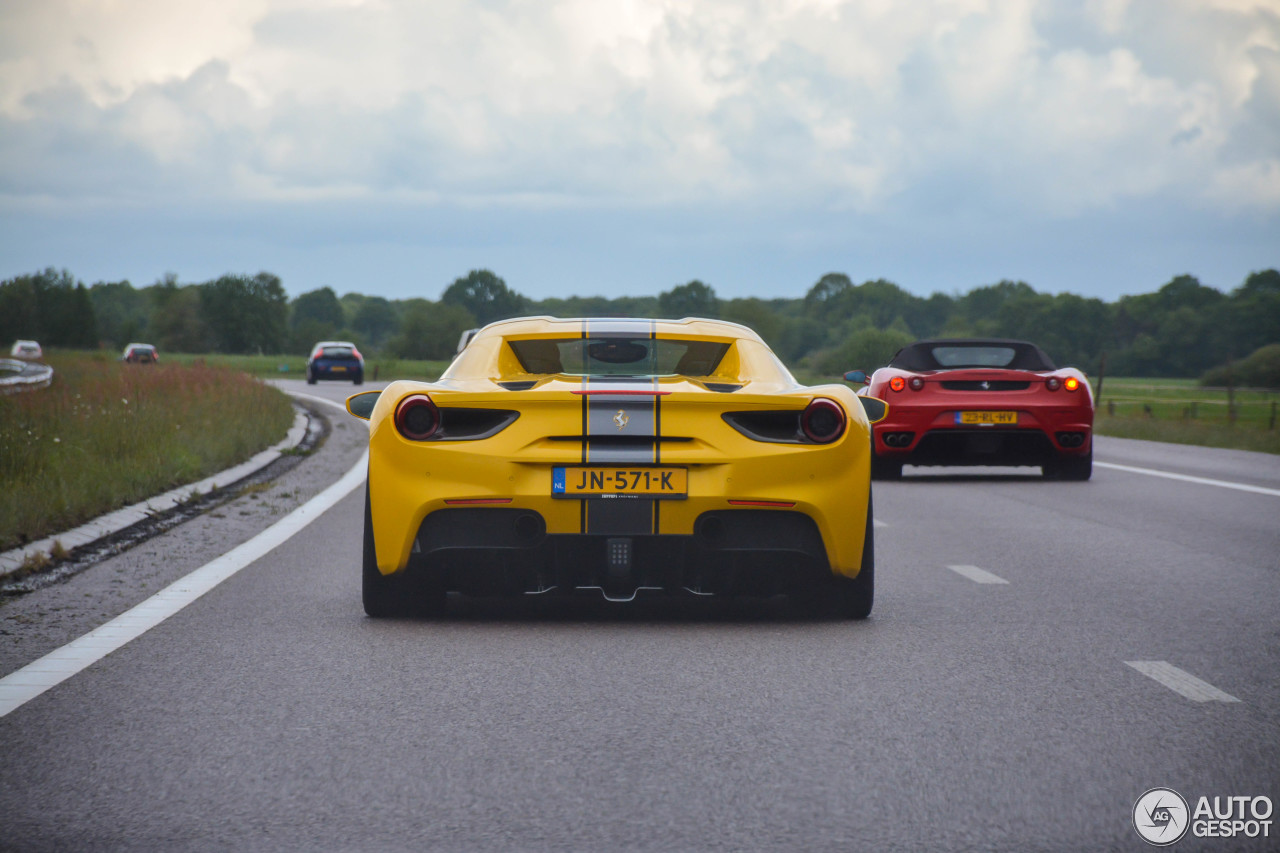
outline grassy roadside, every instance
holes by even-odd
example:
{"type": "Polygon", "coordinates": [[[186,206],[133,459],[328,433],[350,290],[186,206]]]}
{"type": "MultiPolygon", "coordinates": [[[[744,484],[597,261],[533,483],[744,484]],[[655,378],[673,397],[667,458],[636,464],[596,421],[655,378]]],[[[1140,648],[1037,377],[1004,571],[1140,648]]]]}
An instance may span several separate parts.
{"type": "MultiPolygon", "coordinates": [[[[202,355],[161,353],[161,363],[189,366],[207,366],[222,367],[247,373],[260,378],[304,378],[307,359],[306,355],[232,355],[216,354],[202,355]]],[[[366,381],[404,379],[434,381],[449,366],[449,361],[428,361],[374,357],[366,359],[366,381]]]]}
{"type": "Polygon", "coordinates": [[[1102,435],[1280,454],[1280,423],[1273,422],[1273,412],[1280,408],[1280,392],[1257,389],[1238,389],[1229,396],[1226,389],[1201,387],[1192,379],[1105,378],[1095,420],[1095,431],[1102,435]]]}
{"type": "Polygon", "coordinates": [[[154,366],[123,365],[113,354],[55,351],[46,357],[55,370],[54,384],[44,390],[0,396],[0,551],[42,538],[102,514],[230,467],[283,438],[293,418],[288,397],[240,372],[215,366],[187,366],[171,363],[154,366]]]}

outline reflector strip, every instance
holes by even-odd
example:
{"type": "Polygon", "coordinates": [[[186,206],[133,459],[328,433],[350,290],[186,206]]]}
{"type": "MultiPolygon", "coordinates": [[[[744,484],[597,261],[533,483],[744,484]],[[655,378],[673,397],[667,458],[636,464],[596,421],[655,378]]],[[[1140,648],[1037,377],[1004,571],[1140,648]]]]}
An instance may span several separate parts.
{"type": "Polygon", "coordinates": [[[737,500],[729,500],[728,503],[732,505],[739,506],[781,507],[786,508],[795,507],[795,502],[773,501],[737,500]]]}
{"type": "Polygon", "coordinates": [[[512,502],[512,498],[479,498],[477,499],[446,499],[444,504],[451,505],[465,505],[488,504],[504,504],[512,502]]]}

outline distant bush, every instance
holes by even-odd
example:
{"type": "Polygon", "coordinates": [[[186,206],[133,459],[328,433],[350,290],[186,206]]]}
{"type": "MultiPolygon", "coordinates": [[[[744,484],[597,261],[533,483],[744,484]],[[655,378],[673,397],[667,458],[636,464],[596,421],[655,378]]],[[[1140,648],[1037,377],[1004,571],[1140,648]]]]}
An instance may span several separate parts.
{"type": "Polygon", "coordinates": [[[911,334],[894,329],[880,329],[865,327],[851,333],[837,345],[818,353],[812,359],[812,367],[826,375],[841,375],[847,371],[861,369],[869,374],[877,368],[885,365],[899,349],[913,342],[914,338],[911,334]]]}
{"type": "Polygon", "coordinates": [[[1225,386],[1229,382],[1237,386],[1276,389],[1280,389],[1280,342],[1261,347],[1245,358],[1230,364],[1217,367],[1204,373],[1199,383],[1203,386],[1225,386]]]}

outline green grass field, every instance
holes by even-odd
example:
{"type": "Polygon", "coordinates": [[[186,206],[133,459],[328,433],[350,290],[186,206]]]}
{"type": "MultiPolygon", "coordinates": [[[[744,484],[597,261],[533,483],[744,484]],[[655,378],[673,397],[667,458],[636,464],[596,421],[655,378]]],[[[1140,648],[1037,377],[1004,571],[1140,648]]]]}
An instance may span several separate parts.
{"type": "Polygon", "coordinates": [[[101,514],[200,479],[238,463],[283,438],[294,416],[287,396],[239,371],[210,365],[191,366],[169,361],[156,367],[120,364],[114,353],[52,351],[45,360],[56,369],[50,388],[0,397],[0,551],[66,530],[101,514]]]}
{"type": "MultiPolygon", "coordinates": [[[[162,354],[161,364],[202,365],[222,367],[244,372],[260,378],[304,378],[307,359],[305,355],[221,355],[162,354]]],[[[388,381],[396,379],[435,380],[448,367],[449,361],[427,361],[375,357],[366,359],[366,381],[388,381]]]]}
{"type": "Polygon", "coordinates": [[[1276,453],[1280,453],[1280,426],[1277,422],[1277,411],[1280,407],[1280,392],[1261,389],[1237,389],[1230,401],[1226,389],[1201,387],[1191,379],[1104,378],[1094,429],[1102,435],[1276,453]]]}

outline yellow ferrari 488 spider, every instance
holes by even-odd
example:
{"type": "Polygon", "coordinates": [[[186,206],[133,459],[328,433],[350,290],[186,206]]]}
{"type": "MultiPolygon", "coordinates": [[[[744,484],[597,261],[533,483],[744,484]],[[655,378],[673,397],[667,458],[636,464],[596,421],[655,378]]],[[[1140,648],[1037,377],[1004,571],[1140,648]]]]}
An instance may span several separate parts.
{"type": "Polygon", "coordinates": [[[448,591],[472,595],[535,595],[589,591],[626,602],[646,590],[711,596],[795,594],[842,617],[863,618],[872,610],[874,565],[870,481],[870,422],[884,416],[882,401],[857,397],[846,385],[800,386],[755,332],[735,324],[711,320],[561,319],[534,317],[494,323],[480,330],[436,383],[402,381],[348,398],[348,411],[370,421],[370,451],[364,526],[363,602],[371,617],[429,612],[443,608],[448,591]]]}

